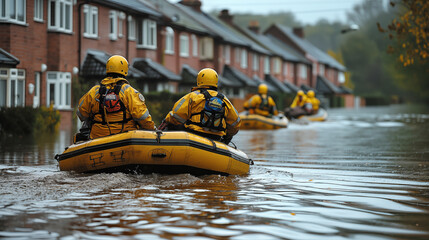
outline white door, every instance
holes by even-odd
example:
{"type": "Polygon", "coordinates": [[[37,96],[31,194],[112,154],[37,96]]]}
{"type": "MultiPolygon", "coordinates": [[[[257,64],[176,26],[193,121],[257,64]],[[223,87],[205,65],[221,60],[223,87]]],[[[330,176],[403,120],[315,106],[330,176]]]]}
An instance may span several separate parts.
{"type": "Polygon", "coordinates": [[[39,72],[36,72],[35,75],[35,86],[33,100],[33,107],[36,108],[40,106],[40,77],[41,77],[39,72]]]}

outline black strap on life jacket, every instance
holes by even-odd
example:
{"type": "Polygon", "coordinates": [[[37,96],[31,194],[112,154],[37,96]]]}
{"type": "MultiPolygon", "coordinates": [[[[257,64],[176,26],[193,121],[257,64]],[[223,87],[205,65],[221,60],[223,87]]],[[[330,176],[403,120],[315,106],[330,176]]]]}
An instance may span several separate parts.
{"type": "Polygon", "coordinates": [[[223,131],[227,129],[222,126],[223,121],[225,121],[225,109],[226,105],[224,101],[225,96],[221,93],[218,92],[216,96],[212,96],[206,89],[200,89],[201,93],[204,95],[205,101],[205,105],[202,111],[193,114],[192,113],[190,117],[186,122],[186,124],[193,124],[205,128],[218,131],[223,131]],[[195,122],[191,121],[191,118],[196,115],[200,115],[200,122],[195,122]],[[219,101],[222,103],[219,105],[219,101]]]}
{"type": "Polygon", "coordinates": [[[119,93],[122,87],[123,82],[118,82],[112,89],[108,89],[105,84],[100,84],[99,93],[99,113],[97,113],[101,115],[102,120],[101,122],[93,120],[94,123],[98,123],[103,125],[110,124],[122,124],[122,129],[124,128],[124,124],[133,119],[131,118],[126,118],[126,108],[119,96],[119,93]],[[114,113],[120,112],[121,110],[123,113],[123,121],[106,121],[107,115],[114,113]]]}

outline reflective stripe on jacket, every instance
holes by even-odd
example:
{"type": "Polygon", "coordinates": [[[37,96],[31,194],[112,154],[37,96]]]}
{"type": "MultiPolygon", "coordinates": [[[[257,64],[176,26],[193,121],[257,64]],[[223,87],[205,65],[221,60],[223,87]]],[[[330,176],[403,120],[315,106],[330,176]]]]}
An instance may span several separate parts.
{"type": "Polygon", "coordinates": [[[111,89],[120,81],[125,81],[119,92],[119,96],[126,109],[126,119],[134,119],[125,123],[113,123],[116,122],[120,122],[124,120],[123,111],[107,114],[106,119],[107,124],[101,124],[102,120],[102,116],[100,113],[99,93],[100,85],[95,86],[80,99],[77,112],[77,116],[83,121],[90,119],[94,122],[91,129],[91,138],[96,138],[118,133],[125,131],[135,130],[141,128],[149,130],[154,130],[154,123],[145,104],[143,95],[129,85],[125,79],[121,78],[114,78],[108,77],[102,80],[101,84],[106,85],[107,89],[111,89]]]}

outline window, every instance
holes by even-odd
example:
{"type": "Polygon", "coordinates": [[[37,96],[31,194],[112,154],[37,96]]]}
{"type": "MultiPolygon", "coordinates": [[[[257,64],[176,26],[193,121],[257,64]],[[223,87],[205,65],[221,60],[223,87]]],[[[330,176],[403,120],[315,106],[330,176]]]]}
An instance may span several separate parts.
{"type": "Polygon", "coordinates": [[[345,77],[345,73],[343,72],[339,72],[338,75],[338,82],[342,84],[345,83],[346,79],[345,77]]]}
{"type": "Polygon", "coordinates": [[[270,59],[267,55],[264,60],[264,72],[265,74],[269,74],[270,72],[270,59]]]}
{"type": "Polygon", "coordinates": [[[307,77],[307,69],[306,65],[302,64],[300,64],[300,78],[306,79],[307,77]]]}
{"type": "Polygon", "coordinates": [[[118,27],[118,23],[117,12],[112,10],[112,11],[109,12],[109,19],[110,25],[109,38],[112,40],[117,40],[117,38],[118,32],[117,34],[118,27]]]}
{"type": "Polygon", "coordinates": [[[156,49],[157,45],[156,40],[156,22],[148,19],[145,19],[140,22],[138,40],[138,46],[146,48],[155,49],[156,49]]]}
{"type": "Polygon", "coordinates": [[[0,70],[0,107],[6,107],[25,106],[25,70],[21,69],[5,68],[0,70]]]}
{"type": "Polygon", "coordinates": [[[241,54],[241,68],[246,69],[248,65],[247,51],[246,49],[242,49],[241,54]]]}
{"type": "Polygon", "coordinates": [[[196,36],[197,35],[192,34],[194,35],[191,35],[192,43],[192,55],[195,57],[199,56],[198,55],[198,40],[196,36]]]}
{"type": "Polygon", "coordinates": [[[166,36],[165,49],[165,53],[168,54],[174,54],[174,30],[170,27],[166,27],[166,36]]]}
{"type": "Polygon", "coordinates": [[[255,71],[259,70],[259,58],[258,54],[254,53],[252,59],[252,69],[255,71]]]}
{"type": "Polygon", "coordinates": [[[273,65],[273,70],[275,74],[279,74],[281,70],[281,59],[277,57],[273,59],[274,67],[273,65]]]}
{"type": "Polygon", "coordinates": [[[323,76],[325,75],[325,68],[323,64],[320,64],[319,67],[319,74],[323,76]]]}
{"type": "Polygon", "coordinates": [[[82,34],[86,37],[90,37],[95,38],[98,36],[98,9],[97,7],[85,4],[84,7],[83,11],[84,15],[84,34],[82,34]]]}
{"type": "Polygon", "coordinates": [[[136,22],[134,17],[130,16],[128,16],[128,39],[131,40],[135,40],[136,38],[136,22]]]}
{"type": "Polygon", "coordinates": [[[49,25],[48,27],[50,30],[66,32],[68,33],[72,32],[72,0],[49,0],[49,10],[48,8],[49,16],[49,25]]]}
{"type": "Polygon", "coordinates": [[[123,37],[123,26],[125,18],[125,13],[123,12],[119,12],[118,27],[118,37],[121,38],[123,37]]]}
{"type": "Polygon", "coordinates": [[[181,34],[180,37],[180,56],[183,57],[188,57],[189,55],[189,36],[187,35],[181,34]]]}
{"type": "Polygon", "coordinates": [[[224,54],[225,64],[230,64],[230,60],[231,56],[230,57],[231,50],[229,45],[225,45],[223,49],[224,50],[224,54]]]}
{"type": "Polygon", "coordinates": [[[71,73],[65,72],[47,72],[47,106],[53,104],[54,107],[58,109],[67,109],[71,107],[71,73]]]}
{"type": "Polygon", "coordinates": [[[34,20],[37,21],[43,22],[43,0],[34,0],[34,20]]]}
{"type": "Polygon", "coordinates": [[[206,37],[202,37],[201,39],[200,37],[200,58],[203,59],[213,59],[213,38],[206,37]]]}
{"type": "Polygon", "coordinates": [[[0,0],[0,20],[3,21],[17,23],[25,24],[26,18],[26,1],[24,0],[0,0]]]}
{"type": "Polygon", "coordinates": [[[286,76],[288,75],[288,63],[284,63],[283,70],[283,75],[286,76]]]}
{"type": "Polygon", "coordinates": [[[240,50],[237,46],[235,49],[235,63],[239,63],[240,61],[240,50]]]}

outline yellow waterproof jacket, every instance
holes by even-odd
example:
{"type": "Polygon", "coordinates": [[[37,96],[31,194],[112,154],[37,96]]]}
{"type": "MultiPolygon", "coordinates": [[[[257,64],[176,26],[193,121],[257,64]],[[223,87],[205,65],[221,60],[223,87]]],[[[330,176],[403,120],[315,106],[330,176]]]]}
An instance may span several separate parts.
{"type": "Polygon", "coordinates": [[[100,96],[100,85],[96,85],[91,89],[80,99],[77,114],[81,121],[85,121],[89,120],[93,123],[92,126],[90,136],[92,139],[110,135],[126,131],[135,130],[141,128],[149,130],[154,130],[155,126],[148,109],[145,104],[145,100],[142,94],[129,85],[127,81],[123,78],[117,78],[107,77],[101,81],[101,84],[105,85],[107,89],[113,89],[119,81],[124,82],[119,91],[119,98],[125,108],[124,110],[108,113],[103,106],[100,112],[100,104],[99,100],[100,96]],[[104,122],[103,119],[103,114],[104,112],[104,122]]]}
{"type": "Polygon", "coordinates": [[[172,110],[167,115],[164,122],[175,125],[182,125],[186,128],[195,131],[218,136],[223,136],[232,137],[238,132],[241,125],[241,121],[236,110],[228,99],[224,97],[223,101],[225,104],[224,118],[222,119],[221,126],[226,130],[219,130],[211,129],[196,125],[197,124],[201,122],[201,114],[197,114],[202,112],[205,106],[205,97],[201,90],[205,89],[212,96],[217,96],[218,92],[214,90],[209,90],[208,88],[193,88],[191,92],[184,96],[175,103],[172,110]]]}
{"type": "Polygon", "coordinates": [[[307,100],[307,96],[303,95],[304,96],[299,96],[297,95],[294,99],[291,105],[290,104],[290,108],[299,107],[303,107],[307,100]]]}
{"type": "Polygon", "coordinates": [[[259,115],[265,116],[269,116],[270,114],[274,115],[278,115],[278,109],[277,111],[276,105],[273,99],[265,94],[261,95],[259,94],[255,94],[257,95],[252,96],[249,100],[244,103],[244,108],[250,112],[248,113],[255,113],[259,115]]]}
{"type": "Polygon", "coordinates": [[[313,111],[317,112],[319,108],[320,102],[320,100],[315,97],[309,98],[311,97],[307,97],[306,102],[311,103],[312,105],[313,111]]]}

